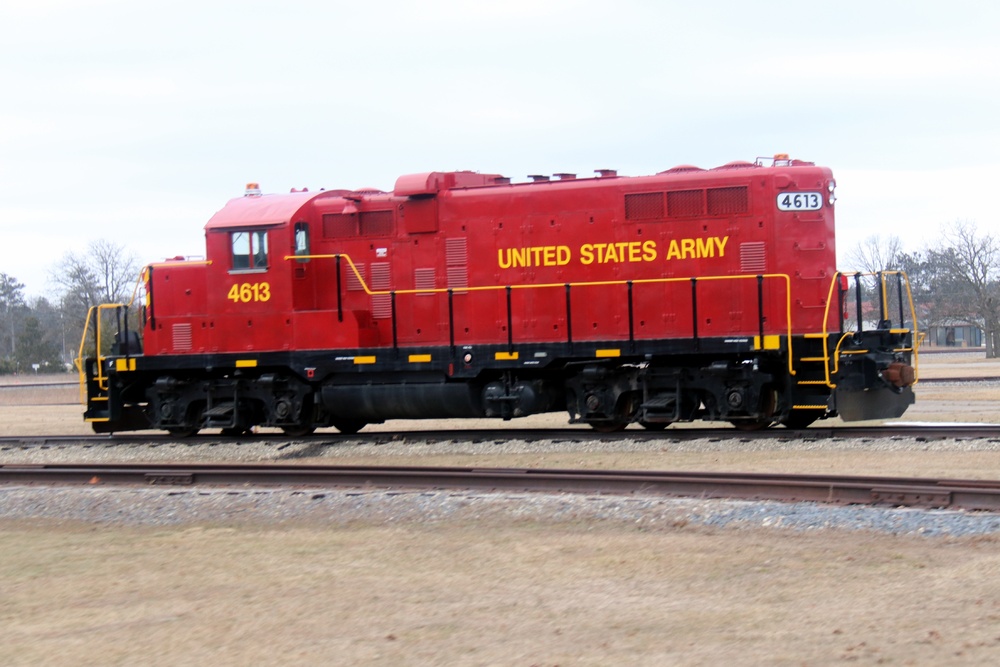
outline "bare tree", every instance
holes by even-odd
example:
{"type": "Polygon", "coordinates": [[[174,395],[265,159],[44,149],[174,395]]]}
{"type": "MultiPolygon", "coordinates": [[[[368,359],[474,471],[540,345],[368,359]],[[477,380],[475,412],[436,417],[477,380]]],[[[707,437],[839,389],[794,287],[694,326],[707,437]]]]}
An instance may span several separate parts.
{"type": "Polygon", "coordinates": [[[986,344],[986,357],[991,358],[1000,355],[1000,284],[997,279],[1000,274],[1000,242],[990,234],[980,235],[974,222],[958,221],[942,230],[942,244],[939,248],[927,250],[927,258],[933,277],[936,310],[943,316],[951,319],[977,325],[984,330],[986,344]]]}
{"type": "MultiPolygon", "coordinates": [[[[902,305],[897,297],[900,292],[892,288],[899,280],[902,287],[903,276],[884,273],[899,271],[906,273],[911,286],[914,287],[911,271],[920,265],[920,254],[910,255],[904,252],[901,238],[894,236],[871,235],[846,254],[850,269],[861,273],[860,284],[863,288],[863,310],[870,314],[872,324],[879,318],[889,316],[890,320],[894,314],[901,313],[905,321],[909,316],[909,302],[904,293],[902,305]],[[879,281],[880,272],[886,281],[886,290],[882,290],[879,281]],[[882,293],[889,298],[880,306],[882,293]]],[[[858,296],[852,291],[848,299],[854,299],[858,296]]],[[[849,307],[848,312],[854,311],[849,307]]]]}
{"type": "Polygon", "coordinates": [[[83,254],[67,253],[50,273],[50,279],[60,290],[60,308],[67,326],[71,332],[70,338],[74,340],[86,329],[86,318],[91,307],[111,303],[126,303],[130,301],[139,277],[140,265],[134,253],[122,245],[102,239],[90,243],[83,254]]]}
{"type": "Polygon", "coordinates": [[[885,270],[894,269],[902,269],[901,264],[904,254],[902,242],[899,237],[895,236],[882,237],[881,235],[873,235],[866,239],[849,252],[847,258],[852,268],[859,271],[875,273],[885,270]]]}
{"type": "Polygon", "coordinates": [[[66,254],[51,274],[52,281],[63,290],[63,302],[69,297],[70,303],[86,312],[86,308],[103,303],[127,302],[131,296],[139,274],[140,266],[135,254],[122,245],[103,239],[90,242],[84,254],[66,254]]]}

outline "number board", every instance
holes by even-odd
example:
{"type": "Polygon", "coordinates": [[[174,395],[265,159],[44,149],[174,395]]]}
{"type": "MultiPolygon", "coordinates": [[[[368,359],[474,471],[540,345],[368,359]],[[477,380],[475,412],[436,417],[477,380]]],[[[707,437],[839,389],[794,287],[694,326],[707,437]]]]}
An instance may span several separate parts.
{"type": "Polygon", "coordinates": [[[806,211],[821,210],[823,203],[823,197],[821,193],[817,192],[788,192],[777,195],[777,208],[782,211],[806,211]]]}
{"type": "Polygon", "coordinates": [[[259,282],[255,283],[237,283],[232,286],[228,293],[227,298],[235,303],[265,302],[270,300],[271,296],[270,290],[270,286],[268,282],[259,282]]]}

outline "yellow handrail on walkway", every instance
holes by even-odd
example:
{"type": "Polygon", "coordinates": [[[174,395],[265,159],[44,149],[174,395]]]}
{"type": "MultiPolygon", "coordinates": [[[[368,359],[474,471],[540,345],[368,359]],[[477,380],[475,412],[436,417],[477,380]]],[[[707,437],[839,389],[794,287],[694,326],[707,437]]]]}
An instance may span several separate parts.
{"type": "MultiPolygon", "coordinates": [[[[442,294],[454,292],[498,291],[508,289],[546,289],[572,287],[619,286],[642,284],[688,283],[692,281],[755,280],[759,278],[783,280],[785,284],[788,355],[789,374],[794,376],[792,345],[791,279],[787,274],[744,274],[740,275],[668,278],[648,278],[628,280],[590,281],[563,283],[518,284],[508,285],[490,285],[455,288],[430,288],[395,290],[371,290],[349,255],[342,253],[335,254],[301,255],[284,255],[285,261],[321,259],[345,259],[367,296],[377,296],[423,294],[442,294]]],[[[763,349],[764,340],[759,342],[763,349]]]]}

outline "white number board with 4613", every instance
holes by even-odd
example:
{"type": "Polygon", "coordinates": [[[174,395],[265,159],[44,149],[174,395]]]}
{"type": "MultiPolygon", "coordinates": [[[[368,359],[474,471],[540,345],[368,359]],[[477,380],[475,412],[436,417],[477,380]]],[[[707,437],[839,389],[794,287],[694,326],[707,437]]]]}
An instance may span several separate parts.
{"type": "Polygon", "coordinates": [[[821,209],[823,204],[823,195],[819,192],[788,192],[777,195],[777,208],[782,211],[811,211],[821,209]]]}

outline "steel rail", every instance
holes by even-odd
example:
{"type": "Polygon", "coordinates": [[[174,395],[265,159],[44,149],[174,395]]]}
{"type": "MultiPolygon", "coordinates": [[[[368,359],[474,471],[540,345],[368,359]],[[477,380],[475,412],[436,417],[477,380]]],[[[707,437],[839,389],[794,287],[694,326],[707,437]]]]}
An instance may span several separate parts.
{"type": "Polygon", "coordinates": [[[0,467],[0,485],[77,485],[88,486],[129,485],[180,486],[203,485],[246,488],[273,487],[323,487],[433,489],[456,489],[559,493],[660,495],[675,497],[724,498],[783,501],[1000,511],[1000,480],[986,480],[743,473],[595,470],[526,469],[435,467],[393,467],[195,464],[185,465],[111,464],[55,464],[47,465],[11,464],[0,467]]]}
{"type": "Polygon", "coordinates": [[[743,431],[730,427],[723,428],[675,427],[660,431],[633,429],[611,433],[602,433],[586,427],[564,428],[520,428],[388,431],[363,432],[349,435],[330,431],[322,431],[306,436],[293,437],[279,433],[264,433],[229,436],[208,433],[187,438],[177,438],[161,432],[88,435],[33,435],[0,437],[0,448],[29,448],[63,446],[132,446],[145,444],[191,446],[213,443],[234,443],[250,442],[279,444],[300,443],[339,445],[421,442],[476,442],[502,440],[592,442],[612,442],[625,439],[629,440],[669,442],[697,439],[722,440],[804,440],[809,441],[866,438],[917,438],[923,440],[993,438],[1000,438],[1000,424],[948,424],[936,425],[924,423],[876,426],[814,426],[804,429],[773,428],[756,431],[743,431]]]}

